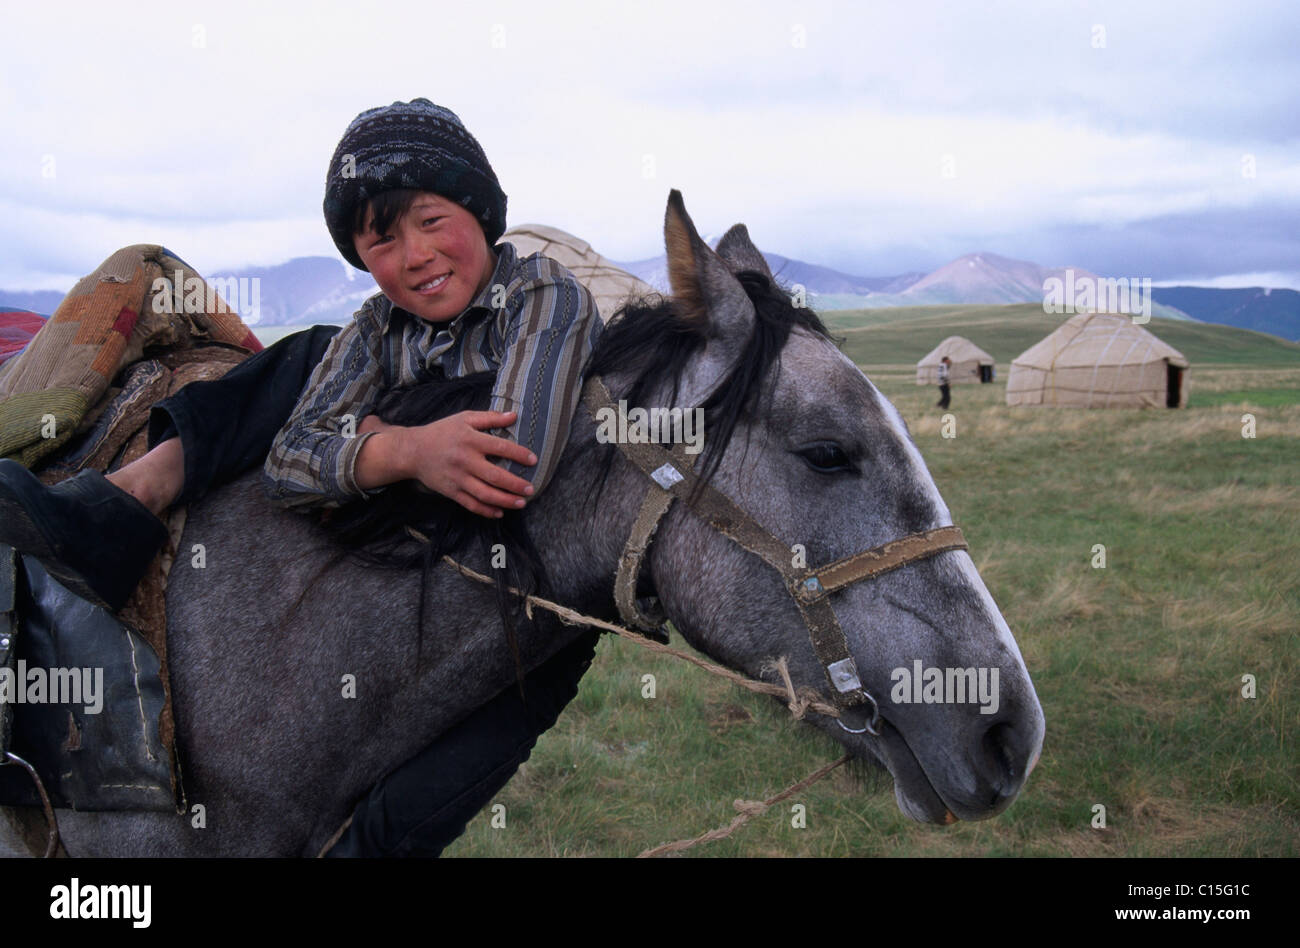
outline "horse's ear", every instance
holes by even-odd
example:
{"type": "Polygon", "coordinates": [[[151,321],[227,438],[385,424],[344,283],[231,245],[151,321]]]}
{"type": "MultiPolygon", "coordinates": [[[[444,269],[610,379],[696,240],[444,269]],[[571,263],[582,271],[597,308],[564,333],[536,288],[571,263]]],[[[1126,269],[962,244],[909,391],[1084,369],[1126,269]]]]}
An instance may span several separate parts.
{"type": "Polygon", "coordinates": [[[669,279],[674,299],[683,317],[697,326],[707,340],[702,362],[693,368],[689,382],[685,381],[678,399],[688,407],[700,404],[730,372],[752,334],[756,316],[752,302],[725,262],[699,235],[685,208],[681,193],[675,189],[670,192],[665,218],[665,241],[669,279]]]}
{"type": "Polygon", "coordinates": [[[711,338],[741,334],[747,339],[754,320],[752,303],[726,264],[699,235],[685,208],[681,193],[675,189],[670,192],[665,218],[665,239],[668,275],[674,298],[682,315],[699,326],[711,338]]]}
{"type": "Polygon", "coordinates": [[[738,223],[729,229],[719,241],[716,252],[727,264],[734,274],[744,270],[756,271],[772,279],[774,278],[764,257],[751,240],[745,225],[738,223]]]}

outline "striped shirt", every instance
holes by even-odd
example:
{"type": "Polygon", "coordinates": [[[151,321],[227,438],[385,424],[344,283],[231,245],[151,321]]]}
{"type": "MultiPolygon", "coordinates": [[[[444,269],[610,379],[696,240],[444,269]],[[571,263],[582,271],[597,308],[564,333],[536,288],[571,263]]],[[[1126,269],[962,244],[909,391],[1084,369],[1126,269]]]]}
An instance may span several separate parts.
{"type": "Polygon", "coordinates": [[[449,379],[487,370],[498,373],[489,406],[492,411],[519,413],[512,427],[490,432],[526,446],[539,458],[534,467],[498,460],[505,469],[531,482],[538,494],[552,475],[567,441],[570,423],[580,399],[582,369],[604,326],[591,295],[563,265],[538,253],[520,260],[515,247],[507,242],[495,248],[498,259],[490,281],[461,314],[448,323],[429,323],[392,304],[381,292],[370,298],[332,341],[309,380],[289,420],[276,437],[263,470],[272,501],[284,507],[332,507],[359,496],[375,494],[356,485],[354,469],[362,445],[373,433],[350,435],[388,389],[428,380],[438,367],[449,379]]]}

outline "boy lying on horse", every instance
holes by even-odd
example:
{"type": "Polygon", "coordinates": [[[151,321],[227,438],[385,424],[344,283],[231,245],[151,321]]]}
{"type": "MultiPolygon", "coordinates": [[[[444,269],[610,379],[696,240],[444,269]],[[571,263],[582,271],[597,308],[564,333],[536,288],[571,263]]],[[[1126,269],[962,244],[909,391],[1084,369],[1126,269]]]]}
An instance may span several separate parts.
{"type": "MultiPolygon", "coordinates": [[[[0,460],[0,541],[34,556],[69,589],[114,611],[123,605],[168,536],[160,517],[174,504],[188,504],[260,464],[274,503],[305,509],[336,506],[410,479],[484,517],[500,517],[543,489],[560,457],[581,394],[581,372],[602,327],[595,303],[567,269],[539,253],[520,260],[512,244],[494,245],[505,230],[506,198],[483,150],[453,112],[422,99],[364,111],[348,126],[330,162],[324,204],[325,224],[344,259],[373,275],[382,292],[367,301],[346,327],[319,326],[290,336],[247,359],[219,380],[193,383],[151,409],[148,454],[106,477],[90,469],[49,488],[16,461],[0,460]],[[485,371],[497,373],[488,411],[465,411],[419,427],[390,426],[371,413],[385,392],[439,375],[454,378],[485,371]]],[[[436,855],[505,782],[572,695],[593,654],[589,639],[530,674],[522,689],[510,689],[382,781],[360,805],[331,855],[436,855]],[[450,780],[446,761],[457,763],[450,780]]]]}

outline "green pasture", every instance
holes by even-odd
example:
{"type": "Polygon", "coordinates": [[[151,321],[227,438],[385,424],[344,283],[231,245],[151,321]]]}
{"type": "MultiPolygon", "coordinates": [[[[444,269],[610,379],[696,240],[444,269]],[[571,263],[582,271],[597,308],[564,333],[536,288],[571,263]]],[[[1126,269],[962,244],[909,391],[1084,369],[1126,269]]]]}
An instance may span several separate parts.
{"type": "MultiPolygon", "coordinates": [[[[912,365],[946,337],[954,334],[966,336],[994,357],[1002,381],[1012,359],[1067,321],[1069,314],[1046,314],[1040,303],[1004,306],[952,305],[826,312],[821,316],[838,339],[843,339],[843,350],[863,367],[900,363],[912,365]]],[[[1144,326],[1183,354],[1195,366],[1200,363],[1248,365],[1277,364],[1300,365],[1300,344],[1255,332],[1216,325],[1154,317],[1144,326]]]]}
{"type": "MultiPolygon", "coordinates": [[[[943,827],[914,824],[898,811],[887,774],[842,769],[720,841],[694,848],[687,857],[955,855],[1300,856],[1300,756],[1297,752],[1300,606],[1300,346],[1238,329],[1156,320],[1148,326],[1191,360],[1191,402],[1185,411],[1006,407],[1004,386],[1008,361],[1057,323],[1036,307],[945,307],[829,314],[848,351],[900,409],[1023,652],[1045,711],[1047,730],[1042,758],[1019,799],[995,820],[943,827]],[[954,386],[955,438],[944,438],[934,388],[915,386],[914,361],[953,331],[970,337],[999,360],[996,384],[954,386]],[[1094,804],[1106,807],[1107,828],[1091,827],[1094,804]],[[793,803],[805,806],[806,828],[791,826],[793,803]],[[1242,698],[1242,675],[1255,676],[1256,698],[1242,698]],[[1106,547],[1106,568],[1091,566],[1096,543],[1106,547]],[[1246,413],[1255,416],[1255,439],[1241,437],[1246,413]]],[[[735,799],[764,800],[840,755],[837,744],[792,719],[783,708],[686,665],[607,635],[575,701],[496,801],[506,809],[479,814],[449,856],[624,856],[728,824],[735,799]],[[644,675],[656,676],[656,697],[641,697],[644,675]]]]}

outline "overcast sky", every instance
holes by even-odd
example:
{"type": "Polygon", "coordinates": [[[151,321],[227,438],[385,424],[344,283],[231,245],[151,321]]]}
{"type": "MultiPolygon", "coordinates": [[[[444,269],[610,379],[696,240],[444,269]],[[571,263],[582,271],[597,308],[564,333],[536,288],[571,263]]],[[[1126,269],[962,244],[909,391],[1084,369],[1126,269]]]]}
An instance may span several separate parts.
{"type": "Polygon", "coordinates": [[[0,94],[0,288],[65,288],[122,244],[162,242],[204,273],[335,251],[322,222],[321,203],[327,161],[348,121],[365,108],[422,95],[457,112],[483,145],[509,197],[509,223],[541,222],[573,232],[613,259],[634,260],[661,253],[664,200],[676,186],[701,232],[712,236],[743,220],[761,248],[868,277],[932,269],[965,252],[982,251],[1112,275],[1217,285],[1300,285],[1300,3],[1290,2],[974,2],[822,3],[787,2],[521,3],[197,3],[6,4],[0,94]]]}

